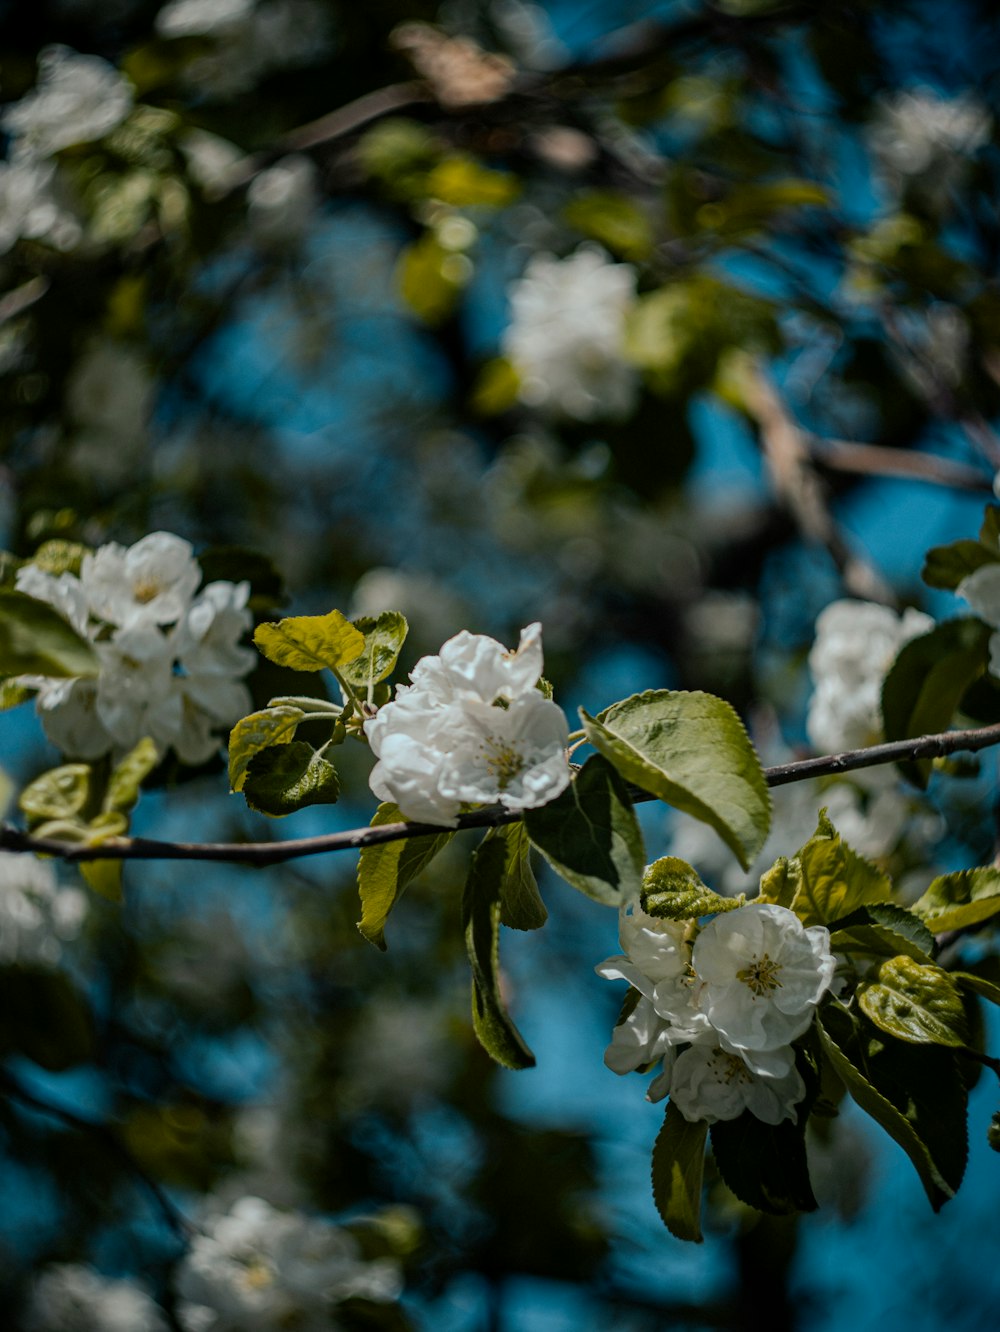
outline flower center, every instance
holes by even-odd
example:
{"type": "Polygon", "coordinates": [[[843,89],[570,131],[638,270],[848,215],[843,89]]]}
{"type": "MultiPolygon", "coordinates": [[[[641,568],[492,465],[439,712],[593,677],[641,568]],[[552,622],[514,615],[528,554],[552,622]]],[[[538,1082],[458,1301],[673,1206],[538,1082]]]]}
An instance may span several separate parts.
{"type": "Polygon", "coordinates": [[[737,973],[737,978],[749,987],[755,998],[767,994],[783,984],[777,978],[782,966],[770,959],[766,952],[760,959],[755,956],[750,965],[737,973]]]}
{"type": "Polygon", "coordinates": [[[717,1048],[714,1061],[720,1081],[728,1085],[737,1082],[749,1082],[753,1080],[745,1062],[740,1057],[717,1048]]]}
{"type": "Polygon", "coordinates": [[[146,577],[138,580],[133,586],[133,594],[136,601],[144,605],[149,603],[159,595],[161,590],[159,583],[154,578],[146,577]]]}
{"type": "Polygon", "coordinates": [[[521,773],[525,766],[525,761],[522,755],[510,745],[489,741],[484,750],[488,749],[486,764],[487,769],[496,780],[499,791],[505,791],[510,783],[521,773]]]}
{"type": "Polygon", "coordinates": [[[274,1280],[272,1272],[264,1260],[260,1258],[255,1258],[246,1265],[243,1278],[245,1285],[251,1289],[256,1290],[264,1289],[272,1285],[274,1280]]]}

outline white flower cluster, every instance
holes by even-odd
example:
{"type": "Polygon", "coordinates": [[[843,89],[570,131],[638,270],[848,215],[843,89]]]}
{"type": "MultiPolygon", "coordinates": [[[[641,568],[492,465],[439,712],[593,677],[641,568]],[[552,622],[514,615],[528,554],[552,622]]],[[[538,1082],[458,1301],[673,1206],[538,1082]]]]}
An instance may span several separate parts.
{"type": "Polygon", "coordinates": [[[968,602],[974,614],[995,630],[989,642],[990,659],[989,670],[995,676],[1000,676],[1000,564],[990,563],[982,566],[960,582],[955,592],[968,602]]]}
{"type": "Polygon", "coordinates": [[[370,775],[371,790],[380,800],[393,800],[407,819],[454,826],[462,803],[500,803],[507,808],[521,810],[549,803],[569,784],[571,773],[567,757],[568,727],[563,711],[536,688],[542,669],[541,624],[535,623],[522,630],[518,650],[510,652],[492,638],[463,631],[443,644],[439,655],[421,658],[410,675],[411,684],[396,687],[396,697],[365,723],[365,733],[378,760],[370,775]]]}
{"type": "Polygon", "coordinates": [[[166,1316],[142,1288],[130,1280],[105,1277],[89,1267],[76,1264],[60,1264],[47,1267],[36,1280],[27,1307],[24,1326],[28,1332],[168,1332],[166,1316]]]}
{"type": "Polygon", "coordinates": [[[210,39],[216,46],[186,62],[182,77],[192,86],[223,98],[249,90],[273,69],[309,64],[322,57],[329,48],[329,17],[323,5],[314,0],[170,0],[156,15],[156,31],[165,39],[197,36],[210,39]]]}
{"type": "Polygon", "coordinates": [[[0,122],[5,132],[11,136],[10,155],[14,160],[46,157],[74,144],[95,140],[107,134],[125,119],[132,107],[133,91],[131,83],[110,64],[97,56],[79,54],[64,46],[54,45],[44,48],[39,57],[37,85],[34,90],[5,110],[0,122]]]}
{"type": "Polygon", "coordinates": [[[206,762],[219,748],[217,729],[229,726],[251,710],[251,698],[241,679],[255,662],[255,653],[239,643],[253,620],[247,607],[249,584],[217,581],[196,592],[202,576],[190,543],[175,535],[157,531],[127,549],[113,542],[84,557],[79,576],[68,572],[55,576],[29,564],[17,571],[16,588],[55,607],[80,635],[92,640],[101,665],[97,678],[21,677],[20,683],[37,690],[37,705],[47,735],[64,753],[87,760],[111,751],[122,754],[148,735],[164,753],[171,746],[186,764],[206,762]]]}
{"type": "Polygon", "coordinates": [[[301,1213],[279,1211],[258,1197],[242,1197],[226,1212],[208,1218],[177,1271],[176,1285],[179,1296],[178,1319],[185,1332],[275,1332],[294,1327],[297,1332],[328,1332],[333,1324],[331,1314],[338,1302],[357,1297],[384,1304],[397,1300],[403,1284],[398,1263],[389,1257],[366,1262],[354,1237],[333,1223],[301,1213]]]}
{"type": "Polygon", "coordinates": [[[57,964],[61,956],[63,945],[78,935],[87,910],[88,899],[83,891],[74,887],[60,887],[53,864],[22,854],[0,851],[0,964],[27,963],[57,964]]]}
{"type": "Polygon", "coordinates": [[[641,995],[629,1016],[616,1028],[604,1062],[619,1075],[663,1059],[662,1071],[650,1085],[646,1098],[654,1102],[668,1095],[687,1120],[712,1122],[737,1118],[746,1109],[769,1125],[795,1118],[805,1090],[791,1043],[807,1031],[819,1000],[831,985],[835,966],[825,926],[804,927],[793,911],[777,905],[752,903],[710,919],[690,946],[688,924],[653,918],[632,902],[620,912],[620,940],[624,953],[605,960],[596,971],[607,979],[626,979],[641,995]]]}
{"type": "Polygon", "coordinates": [[[947,97],[926,86],[897,92],[881,104],[869,131],[869,141],[875,154],[886,168],[903,176],[919,176],[948,165],[950,158],[970,155],[986,142],[992,129],[992,119],[989,110],[971,92],[947,97]]]}
{"type": "Polygon", "coordinates": [[[638,386],[637,371],[623,359],[626,318],[636,299],[636,272],[630,265],[613,263],[599,247],[585,246],[563,260],[548,254],[535,255],[529,262],[522,277],[509,286],[511,318],[502,338],[502,349],[519,375],[521,401],[552,413],[582,420],[626,416],[634,405],[638,386]]]}
{"type": "Polygon", "coordinates": [[[933,628],[932,618],[911,608],[900,617],[894,610],[879,604],[847,599],[830,603],[816,620],[816,637],[808,659],[815,688],[809,705],[806,725],[810,742],[820,752],[834,752],[878,743],[883,737],[880,696],[884,676],[902,645],[933,628]]]}

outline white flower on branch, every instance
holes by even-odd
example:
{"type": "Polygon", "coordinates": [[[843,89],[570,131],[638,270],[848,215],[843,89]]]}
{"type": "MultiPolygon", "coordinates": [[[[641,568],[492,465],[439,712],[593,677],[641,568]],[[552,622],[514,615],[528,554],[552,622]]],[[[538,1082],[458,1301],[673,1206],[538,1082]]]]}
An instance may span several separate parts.
{"type": "Polygon", "coordinates": [[[880,697],[884,677],[899,649],[909,640],[932,629],[934,621],[924,613],[908,608],[901,617],[889,607],[875,603],[846,599],[830,603],[817,617],[815,641],[809,655],[809,667],[815,684],[806,722],[810,742],[822,753],[857,748],[880,742],[883,737],[880,697]]]}
{"type": "Polygon", "coordinates": [[[10,156],[15,159],[47,157],[69,146],[101,138],[122,122],[131,110],[133,97],[132,84],[109,63],[97,56],[79,54],[64,46],[54,45],[43,48],[38,61],[38,81],[34,90],[5,110],[0,124],[11,137],[10,156]]]}
{"type": "Polygon", "coordinates": [[[623,358],[626,318],[636,299],[636,272],[630,265],[612,263],[600,248],[586,245],[564,260],[547,254],[533,256],[521,277],[509,287],[511,320],[503,336],[502,349],[519,375],[521,401],[557,415],[586,420],[605,417],[622,418],[634,407],[638,386],[637,372],[623,358]]]}
{"type": "Polygon", "coordinates": [[[171,747],[186,764],[205,763],[219,748],[218,730],[228,727],[251,709],[251,697],[242,679],[252,667],[256,655],[240,641],[250,626],[249,583],[214,582],[195,595],[201,574],[190,543],[168,532],[149,534],[129,549],[112,542],[83,558],[79,577],[67,572],[55,577],[29,564],[18,570],[16,588],[55,607],[79,633],[93,642],[101,664],[97,679],[54,679],[38,676],[22,677],[22,683],[37,690],[37,705],[47,735],[64,753],[90,760],[110,751],[124,753],[147,735],[164,754],[171,747]]]}
{"type": "Polygon", "coordinates": [[[333,1326],[332,1314],[337,1304],[353,1297],[386,1304],[397,1300],[403,1284],[398,1263],[389,1257],[366,1262],[354,1237],[331,1222],[297,1213],[279,1211],[260,1198],[244,1197],[235,1202],[227,1213],[208,1217],[177,1272],[178,1318],[186,1332],[270,1332],[293,1327],[302,1332],[320,1332],[333,1326]]]}
{"type": "Polygon", "coordinates": [[[142,1288],[130,1280],[105,1277],[89,1267],[78,1264],[58,1264],[45,1268],[35,1281],[25,1316],[27,1332],[112,1332],[167,1332],[168,1324],[163,1312],[142,1288]]]}
{"type": "Polygon", "coordinates": [[[735,1119],[746,1110],[765,1123],[775,1125],[786,1119],[796,1120],[798,1106],[805,1094],[805,1086],[793,1062],[788,1071],[778,1076],[767,1076],[750,1068],[741,1057],[712,1044],[695,1044],[680,1054],[673,1069],[670,1084],[670,1098],[687,1120],[711,1123],[735,1119]]]}
{"type": "Polygon", "coordinates": [[[535,688],[542,669],[541,626],[535,623],[523,630],[517,651],[509,652],[494,639],[464,631],[444,644],[439,655],[422,658],[411,673],[411,686],[398,686],[395,698],[365,724],[365,733],[378,760],[370,776],[370,787],[379,799],[394,801],[408,819],[454,825],[463,802],[486,803],[497,801],[511,809],[529,809],[547,803],[568,786],[571,774],[567,758],[568,728],[563,711],[535,688]]]}

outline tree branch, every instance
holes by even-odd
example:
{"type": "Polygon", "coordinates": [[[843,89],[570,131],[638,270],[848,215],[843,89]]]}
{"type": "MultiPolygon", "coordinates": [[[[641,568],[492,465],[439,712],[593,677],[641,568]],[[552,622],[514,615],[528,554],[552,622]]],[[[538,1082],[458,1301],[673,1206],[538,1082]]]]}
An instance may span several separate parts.
{"type": "MultiPolygon", "coordinates": [[[[7,823],[0,824],[0,850],[51,856],[70,862],[105,860],[193,860],[238,863],[261,867],[328,852],[358,849],[421,836],[437,836],[444,830],[443,825],[414,822],[400,822],[311,837],[272,842],[218,843],[170,842],[144,838],[114,838],[96,845],[70,844],[53,839],[36,837],[7,823]]],[[[898,761],[939,758],[960,752],[974,752],[1000,744],[1000,724],[923,736],[764,768],[767,785],[774,787],[819,777],[840,774],[898,761]]],[[[458,817],[455,830],[486,829],[518,821],[522,815],[496,805],[458,817]]],[[[657,798],[637,788],[630,789],[633,803],[646,802],[657,798]]]]}

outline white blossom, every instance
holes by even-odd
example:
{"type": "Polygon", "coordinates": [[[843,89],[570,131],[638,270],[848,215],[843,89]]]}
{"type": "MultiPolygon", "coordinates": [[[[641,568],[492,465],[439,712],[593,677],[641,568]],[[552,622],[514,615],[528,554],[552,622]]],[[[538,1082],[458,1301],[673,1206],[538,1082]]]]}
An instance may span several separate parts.
{"type": "Polygon", "coordinates": [[[895,93],[880,105],[869,132],[869,141],[873,151],[885,168],[904,176],[918,176],[947,165],[947,160],[954,155],[969,156],[988,140],[993,124],[988,108],[969,91],[949,98],[926,86],[895,93]]]}
{"type": "Polygon", "coordinates": [[[17,159],[47,157],[68,146],[101,138],[123,121],[131,109],[133,97],[132,85],[114,66],[97,56],[79,54],[64,46],[53,45],[42,49],[38,64],[38,81],[34,90],[5,110],[0,121],[4,130],[11,136],[11,157],[17,159]]]}
{"type": "Polygon", "coordinates": [[[26,1332],[167,1332],[168,1325],[165,1315],[141,1287],[131,1280],[109,1278],[84,1265],[61,1264],[49,1266],[36,1278],[25,1316],[26,1332]]]}
{"type": "Polygon", "coordinates": [[[261,241],[287,243],[300,238],[308,227],[318,207],[317,170],[311,159],[299,154],[286,156],[254,177],[247,191],[248,221],[252,231],[261,241]]]}
{"type": "Polygon", "coordinates": [[[54,966],[61,958],[63,945],[78,936],[87,910],[87,896],[78,888],[60,886],[53,864],[25,854],[0,851],[0,963],[41,963],[54,966]]]}
{"type": "Polygon", "coordinates": [[[956,589],[957,594],[968,602],[974,614],[995,630],[989,641],[990,660],[989,671],[995,676],[1000,676],[1000,563],[988,563],[973,572],[960,582],[956,589]]]}
{"type": "Polygon", "coordinates": [[[541,626],[535,623],[522,631],[518,650],[510,653],[494,639],[464,631],[444,644],[438,655],[420,659],[410,676],[411,684],[397,687],[396,698],[365,723],[365,733],[378,760],[370,775],[370,787],[379,799],[394,801],[408,819],[454,825],[462,802],[485,803],[496,801],[511,809],[525,809],[547,803],[563,790],[572,776],[567,759],[568,727],[561,709],[535,689],[542,667],[541,626]]]}
{"type": "Polygon", "coordinates": [[[331,1312],[339,1302],[356,1296],[387,1304],[398,1298],[402,1284],[399,1266],[392,1258],[365,1261],[354,1237],[328,1221],[298,1213],[279,1211],[260,1198],[244,1197],[235,1202],[228,1212],[208,1217],[177,1272],[178,1318],[186,1332],[277,1332],[293,1326],[298,1332],[326,1332],[331,1326],[331,1312]]]}
{"type": "Polygon", "coordinates": [[[773,1052],[787,1046],[807,1030],[819,1000],[831,984],[835,963],[829,947],[829,931],[823,926],[804,927],[795,912],[776,904],[750,903],[740,909],[715,916],[700,932],[693,946],[692,966],[699,983],[698,1003],[725,1048],[751,1059],[755,1053],[773,1052]]]}
{"type": "Polygon", "coordinates": [[[83,557],[79,578],[68,572],[54,576],[28,563],[17,572],[16,588],[56,607],[81,635],[90,639],[101,664],[97,678],[20,677],[23,684],[37,690],[37,707],[48,737],[64,752],[86,760],[126,751],[148,735],[163,753],[172,747],[184,763],[200,764],[219,749],[218,729],[230,726],[252,708],[251,697],[241,679],[254,664],[254,653],[239,642],[251,624],[248,583],[214,582],[194,596],[201,574],[190,543],[172,534],[158,531],[127,548],[111,543],[83,557]]]}
{"type": "Polygon", "coordinates": [[[711,1044],[693,1044],[679,1055],[673,1068],[670,1084],[671,1101],[689,1121],[715,1122],[735,1119],[746,1110],[765,1123],[775,1125],[786,1119],[796,1120],[798,1106],[805,1094],[805,1086],[794,1064],[781,1076],[766,1076],[751,1069],[743,1058],[711,1044]]]}
{"type": "Polygon", "coordinates": [[[815,641],[809,655],[809,667],[815,684],[806,722],[809,739],[818,751],[830,752],[866,746],[883,739],[880,697],[883,678],[901,646],[934,626],[931,617],[909,608],[900,616],[890,608],[875,603],[846,599],[829,604],[817,617],[815,641]]]}
{"type": "Polygon", "coordinates": [[[519,374],[521,401],[553,413],[582,420],[626,416],[634,404],[638,386],[637,372],[624,359],[625,320],[636,299],[636,273],[630,265],[613,263],[598,247],[585,246],[564,260],[548,254],[535,255],[529,262],[522,277],[509,286],[511,318],[502,338],[502,350],[519,374]]]}
{"type": "Polygon", "coordinates": [[[0,256],[6,253],[22,238],[46,243],[61,251],[71,250],[82,237],[82,227],[67,203],[62,197],[55,163],[49,161],[25,160],[12,162],[0,162],[0,256]]]}

